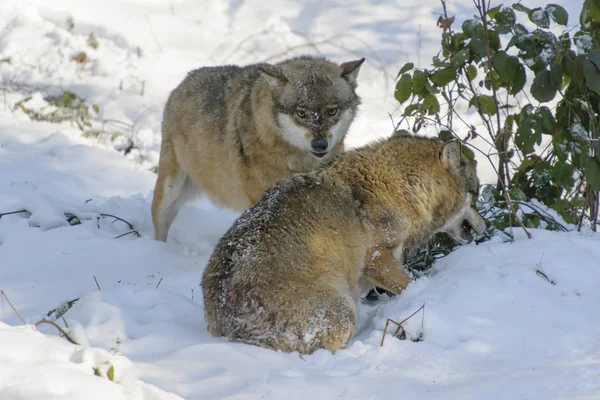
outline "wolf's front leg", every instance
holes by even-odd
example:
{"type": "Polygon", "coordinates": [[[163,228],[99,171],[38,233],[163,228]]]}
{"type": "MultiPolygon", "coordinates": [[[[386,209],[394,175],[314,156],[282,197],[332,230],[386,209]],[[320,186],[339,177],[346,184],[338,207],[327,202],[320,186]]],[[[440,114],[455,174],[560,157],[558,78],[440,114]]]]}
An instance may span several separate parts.
{"type": "Polygon", "coordinates": [[[393,250],[385,247],[375,246],[368,250],[363,273],[363,277],[372,282],[376,285],[394,294],[398,294],[413,280],[405,271],[403,266],[394,258],[393,250]]]}

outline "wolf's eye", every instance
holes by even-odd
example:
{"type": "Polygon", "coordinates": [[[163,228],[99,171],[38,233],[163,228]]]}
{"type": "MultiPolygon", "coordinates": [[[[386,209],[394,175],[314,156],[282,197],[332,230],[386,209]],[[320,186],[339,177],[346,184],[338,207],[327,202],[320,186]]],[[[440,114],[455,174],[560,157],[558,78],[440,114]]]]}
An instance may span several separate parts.
{"type": "Polygon", "coordinates": [[[305,111],[301,109],[297,109],[296,112],[297,116],[300,118],[306,118],[307,114],[306,111],[305,111]]]}
{"type": "Polygon", "coordinates": [[[332,108],[327,110],[327,115],[330,116],[335,116],[338,112],[338,108],[332,108]]]}

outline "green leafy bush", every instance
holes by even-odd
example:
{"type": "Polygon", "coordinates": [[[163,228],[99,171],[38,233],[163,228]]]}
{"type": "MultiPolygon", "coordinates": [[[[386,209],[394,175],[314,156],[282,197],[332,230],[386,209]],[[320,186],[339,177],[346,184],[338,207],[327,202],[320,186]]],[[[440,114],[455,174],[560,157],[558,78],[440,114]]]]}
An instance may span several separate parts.
{"type": "MultiPolygon", "coordinates": [[[[429,68],[416,68],[413,62],[406,63],[398,72],[395,98],[404,106],[402,118],[396,125],[396,134],[414,134],[431,125],[435,126],[442,140],[461,140],[466,155],[472,160],[476,151],[486,158],[497,174],[497,183],[486,188],[487,200],[480,203],[480,211],[496,210],[488,216],[493,228],[503,231],[513,226],[565,230],[570,223],[580,228],[586,224],[596,231],[598,223],[598,192],[600,188],[600,142],[598,138],[600,91],[600,0],[585,0],[579,26],[574,30],[567,27],[570,15],[558,4],[549,4],[544,7],[528,8],[522,3],[488,8],[488,2],[475,0],[476,16],[459,24],[446,13],[446,1],[442,0],[444,14],[437,21],[442,30],[441,48],[429,68]],[[476,111],[478,122],[468,121],[466,109],[476,111]],[[547,209],[554,209],[561,217],[555,219],[547,209]]],[[[412,254],[409,264],[422,261],[429,266],[435,257],[446,254],[456,246],[437,236],[427,249],[421,249],[412,254]]]]}
{"type": "MultiPolygon", "coordinates": [[[[417,133],[426,125],[434,124],[439,127],[439,137],[445,140],[459,139],[466,144],[465,151],[472,159],[474,150],[482,153],[492,164],[498,176],[495,192],[499,200],[505,201],[506,209],[512,209],[511,193],[524,194],[523,202],[534,198],[559,212],[566,222],[580,224],[587,223],[596,230],[597,193],[600,188],[600,143],[597,136],[600,88],[600,49],[597,44],[598,29],[592,32],[592,25],[600,22],[600,10],[593,1],[585,2],[583,15],[585,20],[573,35],[565,28],[570,18],[563,7],[553,4],[531,9],[520,3],[486,9],[486,2],[476,1],[478,17],[462,22],[460,29],[453,30],[454,17],[442,16],[437,22],[443,29],[440,52],[433,58],[431,69],[415,68],[412,62],[401,67],[395,92],[396,99],[405,106],[402,119],[396,127],[399,134],[417,133]],[[466,122],[461,110],[473,107],[482,123],[477,127],[466,122]],[[481,150],[473,144],[474,138],[482,138],[490,147],[490,151],[481,150]],[[530,30],[524,24],[525,18],[536,27],[530,30]],[[564,27],[558,36],[553,33],[560,26],[564,27]],[[460,138],[458,132],[469,132],[460,138]]],[[[520,221],[514,212],[514,225],[520,221]]]]}

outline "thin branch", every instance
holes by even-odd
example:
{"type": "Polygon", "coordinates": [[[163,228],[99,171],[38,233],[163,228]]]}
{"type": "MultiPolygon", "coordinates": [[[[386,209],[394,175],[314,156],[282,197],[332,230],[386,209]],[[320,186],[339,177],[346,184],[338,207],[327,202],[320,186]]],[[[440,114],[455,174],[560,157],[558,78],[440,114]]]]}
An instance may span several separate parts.
{"type": "Polygon", "coordinates": [[[27,325],[27,323],[24,319],[20,314],[16,308],[9,299],[4,291],[5,290],[0,290],[0,292],[4,298],[8,303],[11,307],[15,313],[23,323],[23,324],[27,325]]]}
{"type": "Polygon", "coordinates": [[[123,234],[119,235],[113,238],[116,239],[132,234],[135,234],[136,236],[136,237],[140,238],[141,236],[139,232],[135,230],[134,230],[127,232],[123,234]]]}
{"type": "Polygon", "coordinates": [[[113,223],[118,220],[127,224],[131,230],[134,230],[134,228],[132,224],[125,220],[121,218],[110,214],[101,213],[99,214],[103,217],[108,217],[116,219],[113,222],[113,223]]]}
{"type": "Polygon", "coordinates": [[[415,315],[420,311],[423,310],[422,324],[422,328],[423,328],[424,320],[424,309],[425,305],[424,303],[421,307],[399,323],[389,318],[386,321],[386,325],[385,325],[382,337],[380,344],[380,346],[383,346],[384,344],[385,337],[387,333],[387,329],[389,324],[389,322],[391,322],[397,325],[397,328],[392,336],[396,336],[400,330],[401,329],[403,329],[402,324],[411,318],[415,315]]]}
{"type": "Polygon", "coordinates": [[[21,213],[26,213],[30,212],[24,209],[23,210],[8,212],[4,213],[0,213],[0,219],[4,216],[9,215],[21,213]]]}
{"type": "Polygon", "coordinates": [[[69,336],[67,332],[64,329],[54,322],[45,318],[43,318],[43,319],[35,323],[36,328],[37,327],[42,324],[48,324],[53,326],[57,329],[58,329],[61,335],[65,337],[68,341],[75,345],[79,345],[79,343],[69,336]]]}
{"type": "Polygon", "coordinates": [[[555,285],[557,284],[547,276],[544,272],[539,269],[536,269],[536,274],[542,277],[550,283],[550,284],[555,285]]]}

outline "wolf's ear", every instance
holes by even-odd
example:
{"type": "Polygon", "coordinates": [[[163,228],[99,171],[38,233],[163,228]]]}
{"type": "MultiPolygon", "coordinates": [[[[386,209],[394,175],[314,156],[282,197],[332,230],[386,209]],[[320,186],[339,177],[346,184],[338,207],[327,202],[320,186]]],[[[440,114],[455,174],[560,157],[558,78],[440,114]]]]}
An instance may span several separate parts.
{"type": "Polygon", "coordinates": [[[280,68],[276,66],[268,64],[265,64],[258,66],[259,71],[260,71],[262,76],[264,77],[271,87],[276,88],[288,82],[287,78],[284,75],[280,68]]]}
{"type": "Polygon", "coordinates": [[[353,87],[357,87],[357,76],[361,66],[365,60],[365,58],[361,58],[361,59],[353,61],[345,62],[340,65],[341,71],[341,76],[347,80],[353,87]]]}
{"type": "Polygon", "coordinates": [[[462,162],[462,155],[459,141],[452,141],[444,145],[440,153],[440,158],[445,167],[453,174],[457,174],[460,170],[462,162]]]}

